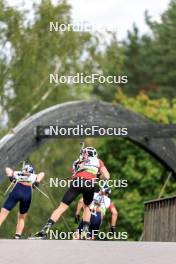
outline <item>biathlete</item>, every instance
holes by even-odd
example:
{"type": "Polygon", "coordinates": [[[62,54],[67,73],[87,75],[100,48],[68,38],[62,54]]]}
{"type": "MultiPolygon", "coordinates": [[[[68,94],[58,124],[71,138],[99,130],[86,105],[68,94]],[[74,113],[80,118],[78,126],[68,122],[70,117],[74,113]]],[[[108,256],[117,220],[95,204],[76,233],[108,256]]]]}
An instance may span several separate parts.
{"type": "Polygon", "coordinates": [[[6,175],[12,183],[13,187],[13,188],[5,202],[2,207],[0,214],[0,227],[7,217],[9,213],[16,205],[19,201],[19,211],[16,229],[15,239],[20,239],[23,231],[28,210],[29,210],[32,198],[32,188],[38,187],[40,182],[44,177],[45,176],[44,172],[41,172],[37,174],[36,175],[34,169],[31,164],[26,164],[22,170],[23,171],[14,171],[10,168],[6,168],[5,171],[6,175]]]}
{"type": "Polygon", "coordinates": [[[104,164],[103,161],[98,158],[97,155],[96,149],[91,147],[87,147],[82,150],[82,154],[80,159],[76,160],[73,164],[72,171],[72,179],[71,184],[64,196],[60,204],[57,209],[53,212],[51,216],[47,222],[41,230],[35,234],[35,238],[43,239],[47,238],[47,235],[52,225],[56,223],[64,212],[69,208],[69,206],[72,202],[79,194],[83,195],[84,206],[83,213],[83,230],[85,233],[89,231],[90,218],[91,216],[89,207],[93,200],[94,193],[95,189],[95,181],[97,177],[97,174],[100,174],[100,178],[107,181],[110,177],[109,173],[104,164]]]}
{"type": "MultiPolygon", "coordinates": [[[[108,187],[104,187],[98,193],[94,193],[94,196],[93,201],[90,206],[91,217],[90,222],[88,237],[90,237],[90,239],[95,239],[94,235],[96,235],[99,230],[102,223],[104,217],[108,209],[111,213],[111,223],[110,232],[114,233],[115,232],[118,216],[118,212],[114,204],[109,197],[111,193],[111,189],[108,187]]],[[[81,211],[84,207],[84,203],[82,198],[78,201],[75,217],[75,222],[78,223],[80,218],[80,213],[81,211]]],[[[80,239],[81,237],[83,226],[83,221],[81,221],[75,234],[74,235],[74,239],[80,239]]]]}

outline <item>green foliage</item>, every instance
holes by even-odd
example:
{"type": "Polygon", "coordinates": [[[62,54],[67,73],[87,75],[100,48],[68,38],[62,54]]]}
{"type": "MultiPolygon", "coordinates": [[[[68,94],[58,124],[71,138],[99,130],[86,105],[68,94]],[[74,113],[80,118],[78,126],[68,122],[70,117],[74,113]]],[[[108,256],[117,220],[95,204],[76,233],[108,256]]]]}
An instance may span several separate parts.
{"type": "MultiPolygon", "coordinates": [[[[121,76],[126,75],[126,71],[123,70],[124,60],[124,52],[123,48],[118,41],[116,35],[110,31],[109,36],[110,40],[111,39],[110,43],[104,43],[104,47],[103,51],[101,50],[97,50],[93,57],[94,59],[93,63],[96,65],[94,72],[100,72],[103,76],[107,77],[108,76],[116,76],[117,78],[121,76]]],[[[126,85],[122,84],[118,84],[114,83],[110,84],[106,83],[105,84],[101,84],[95,83],[97,84],[93,85],[94,89],[93,91],[95,95],[99,96],[102,99],[106,101],[112,101],[114,97],[117,87],[122,87],[126,85]]]]}
{"type": "MultiPolygon", "coordinates": [[[[121,44],[112,32],[109,36],[109,43],[104,41],[102,46],[102,36],[83,32],[49,32],[49,22],[72,23],[70,14],[71,8],[65,1],[60,1],[58,5],[53,5],[51,1],[45,0],[33,6],[34,18],[30,22],[28,18],[28,12],[23,12],[8,6],[5,1],[0,0],[0,46],[1,50],[0,59],[0,119],[4,114],[8,114],[8,125],[0,131],[0,136],[4,135],[23,118],[45,108],[55,104],[72,100],[98,98],[115,103],[119,103],[133,111],[143,115],[154,121],[165,124],[171,124],[176,122],[176,105],[175,92],[176,74],[175,70],[176,56],[175,48],[176,37],[176,2],[172,1],[168,9],[163,15],[160,22],[153,22],[147,13],[146,22],[151,30],[151,34],[140,36],[136,25],[134,25],[133,30],[128,33],[128,39],[121,44]],[[105,76],[112,75],[128,75],[128,84],[124,87],[117,85],[101,85],[97,83],[90,85],[83,85],[77,84],[73,85],[63,84],[56,86],[49,83],[48,75],[56,71],[61,75],[73,75],[77,72],[82,72],[86,74],[99,73],[105,76]]],[[[111,178],[117,180],[128,179],[128,188],[113,188],[112,199],[117,206],[119,213],[118,231],[128,231],[129,240],[138,240],[143,230],[143,202],[158,197],[168,173],[154,158],[130,141],[120,138],[111,138],[107,139],[86,139],[87,144],[97,147],[100,157],[105,163],[111,174],[111,178]]],[[[43,171],[47,174],[44,183],[48,184],[51,177],[64,178],[70,176],[72,161],[76,159],[79,152],[79,140],[54,140],[29,157],[38,171],[43,171]]],[[[32,204],[26,224],[25,237],[38,230],[48,218],[61,199],[66,189],[62,188],[48,188],[48,185],[41,185],[42,189],[51,195],[52,202],[49,201],[38,192],[34,191],[32,204]]],[[[76,200],[64,217],[55,227],[61,231],[75,230],[74,217],[76,200]]],[[[14,233],[18,208],[16,208],[10,215],[0,230],[1,237],[11,237],[14,233]]],[[[171,179],[165,191],[164,196],[173,195],[176,185],[175,181],[171,179]]],[[[0,205],[4,203],[3,190],[9,185],[6,179],[0,189],[0,205]]],[[[101,229],[108,231],[107,222],[110,216],[109,214],[101,229]]]]}
{"type": "Polygon", "coordinates": [[[176,122],[176,97],[171,100],[165,99],[167,98],[162,97],[159,99],[150,99],[149,95],[143,90],[138,95],[134,97],[128,97],[123,91],[118,89],[118,90],[115,96],[115,100],[114,101],[121,104],[131,110],[138,113],[143,115],[155,122],[167,124],[171,124],[176,122]]]}
{"type": "Polygon", "coordinates": [[[176,73],[176,69],[175,65],[176,61],[176,54],[175,50],[176,40],[175,36],[176,34],[176,4],[175,0],[172,0],[167,11],[163,13],[161,17],[161,21],[159,22],[152,21],[152,19],[146,11],[145,18],[146,22],[150,29],[151,33],[139,36],[138,29],[136,25],[134,25],[133,30],[128,32],[128,39],[124,41],[125,59],[124,67],[129,77],[129,83],[125,87],[125,92],[131,95],[136,95],[140,89],[144,89],[150,93],[152,97],[158,98],[163,95],[169,98],[171,98],[176,95],[175,91],[176,73]]]}
{"type": "Polygon", "coordinates": [[[119,138],[121,139],[110,138],[112,139],[107,139],[105,144],[100,147],[99,152],[100,157],[104,160],[107,167],[111,174],[111,178],[114,180],[124,180],[124,179],[128,181],[128,188],[113,188],[112,197],[111,197],[113,201],[116,205],[118,209],[119,213],[118,230],[128,232],[129,239],[134,240],[138,240],[142,232],[143,224],[143,203],[148,200],[158,197],[160,189],[163,183],[167,176],[166,172],[162,166],[143,150],[139,147],[125,139],[119,138]]]}
{"type": "MultiPolygon", "coordinates": [[[[92,46],[91,42],[92,38],[89,33],[69,31],[64,33],[60,32],[49,32],[49,21],[64,23],[71,23],[70,6],[64,1],[60,1],[59,5],[54,5],[49,1],[41,1],[41,4],[37,4],[33,6],[34,17],[32,21],[28,21],[28,12],[22,12],[7,5],[5,1],[0,0],[0,22],[1,26],[0,35],[0,46],[3,47],[0,57],[0,67],[1,71],[0,92],[0,113],[4,112],[8,113],[8,127],[0,130],[0,136],[4,135],[8,132],[8,128],[11,128],[28,115],[30,115],[52,105],[68,101],[82,99],[90,99],[92,88],[91,86],[70,85],[62,84],[57,86],[50,84],[48,79],[49,73],[57,72],[61,75],[73,75],[77,72],[85,72],[90,67],[88,58],[84,59],[83,56],[87,51],[87,57],[92,46]]],[[[77,154],[79,151],[79,145],[77,140],[71,140],[69,145],[67,141],[58,141],[52,142],[35,153],[29,158],[36,167],[37,171],[45,171],[46,175],[45,181],[48,185],[50,177],[64,178],[71,174],[71,169],[72,161],[77,158],[77,154]],[[72,153],[70,150],[70,144],[72,147],[72,153]]],[[[64,188],[53,188],[51,191],[49,187],[50,196],[55,198],[53,203],[49,202],[36,191],[34,191],[33,200],[25,231],[27,235],[38,230],[59,202],[64,192],[64,188]]],[[[1,237],[12,237],[15,229],[17,208],[11,214],[1,230],[1,237]]],[[[7,180],[1,186],[1,194],[8,185],[7,180]]],[[[1,206],[5,198],[1,195],[1,206]]],[[[61,224],[60,228],[65,227],[65,224],[61,224]]],[[[70,218],[74,215],[70,213],[70,218]]],[[[41,186],[43,189],[47,186],[41,186]]]]}
{"type": "MultiPolygon", "coordinates": [[[[112,199],[117,206],[119,213],[118,231],[127,231],[130,240],[137,240],[139,239],[143,229],[143,221],[144,209],[143,202],[154,199],[159,197],[163,185],[167,177],[169,172],[157,161],[142,149],[126,139],[120,138],[109,138],[99,147],[99,155],[104,160],[107,167],[111,174],[111,179],[121,180],[126,179],[128,182],[128,188],[113,188],[112,199]]],[[[174,123],[176,119],[175,100],[170,103],[170,101],[164,98],[158,99],[150,99],[143,91],[135,97],[128,97],[123,92],[118,90],[115,98],[115,103],[119,103],[133,111],[144,115],[154,121],[164,123],[174,123]]],[[[174,195],[175,193],[176,183],[174,178],[172,178],[165,190],[164,197],[174,195]]]]}
{"type": "Polygon", "coordinates": [[[57,73],[60,75],[73,75],[77,72],[84,71],[84,60],[81,61],[82,56],[91,45],[90,42],[91,37],[89,33],[72,31],[60,32],[49,32],[49,25],[50,21],[65,24],[71,23],[70,11],[70,7],[65,1],[61,1],[59,5],[54,5],[49,1],[42,1],[40,5],[34,5],[34,19],[31,23],[26,19],[26,14],[6,5],[3,0],[1,3],[0,22],[3,26],[0,34],[1,46],[6,47],[1,55],[0,64],[2,71],[2,77],[0,85],[0,95],[2,95],[0,103],[8,113],[9,121],[9,126],[11,127],[25,117],[26,114],[30,114],[57,103],[84,98],[90,98],[91,87],[87,87],[80,92],[80,85],[59,84],[58,86],[49,83],[49,73],[57,73]],[[7,48],[9,45],[9,51],[7,48]]]}

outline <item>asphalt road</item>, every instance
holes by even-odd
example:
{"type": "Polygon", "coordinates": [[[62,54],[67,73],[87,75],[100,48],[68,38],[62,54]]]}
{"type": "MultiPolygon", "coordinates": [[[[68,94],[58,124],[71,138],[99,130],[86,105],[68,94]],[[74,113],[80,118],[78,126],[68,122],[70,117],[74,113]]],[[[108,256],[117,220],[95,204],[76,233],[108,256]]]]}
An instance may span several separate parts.
{"type": "Polygon", "coordinates": [[[63,264],[67,263],[72,264],[88,264],[92,263],[108,264],[112,263],[125,264],[173,264],[176,260],[176,243],[144,242],[124,242],[82,241],[48,240],[21,240],[17,241],[13,240],[0,240],[0,263],[5,264],[21,264],[19,263],[28,264],[63,264]]]}

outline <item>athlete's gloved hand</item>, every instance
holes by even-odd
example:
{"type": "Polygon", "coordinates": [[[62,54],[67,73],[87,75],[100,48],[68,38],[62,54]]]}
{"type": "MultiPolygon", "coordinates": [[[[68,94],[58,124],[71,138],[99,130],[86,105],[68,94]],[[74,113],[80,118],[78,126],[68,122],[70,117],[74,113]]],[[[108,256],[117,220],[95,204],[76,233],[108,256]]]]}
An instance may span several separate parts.
{"type": "Polygon", "coordinates": [[[75,223],[78,224],[80,220],[80,215],[76,214],[75,217],[75,223]]]}
{"type": "Polygon", "coordinates": [[[35,189],[37,187],[39,187],[39,183],[40,182],[36,181],[32,184],[32,188],[35,189]]]}
{"type": "Polygon", "coordinates": [[[79,169],[79,165],[80,161],[79,160],[75,160],[77,161],[74,161],[74,172],[77,172],[79,169]]]}
{"type": "Polygon", "coordinates": [[[116,230],[116,226],[111,226],[110,228],[110,232],[112,232],[114,234],[116,230]]]}
{"type": "Polygon", "coordinates": [[[101,174],[99,173],[97,173],[97,179],[100,179],[101,174]]]}
{"type": "Polygon", "coordinates": [[[16,181],[16,180],[14,176],[10,176],[8,177],[10,181],[15,183],[16,181]]]}
{"type": "Polygon", "coordinates": [[[16,175],[19,176],[24,176],[24,173],[22,172],[20,172],[16,175]]]}

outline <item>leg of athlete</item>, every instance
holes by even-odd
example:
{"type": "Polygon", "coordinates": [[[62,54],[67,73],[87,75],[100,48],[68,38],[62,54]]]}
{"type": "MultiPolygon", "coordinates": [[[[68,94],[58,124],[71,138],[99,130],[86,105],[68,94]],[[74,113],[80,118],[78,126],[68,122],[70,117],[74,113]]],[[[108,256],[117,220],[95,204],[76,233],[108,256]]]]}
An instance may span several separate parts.
{"type": "Polygon", "coordinates": [[[84,205],[83,214],[83,221],[87,222],[91,222],[90,221],[91,214],[90,209],[88,205],[84,205]]]}
{"type": "Polygon", "coordinates": [[[46,239],[50,229],[54,223],[55,224],[58,221],[61,216],[69,207],[70,206],[64,203],[65,202],[61,202],[57,209],[53,211],[52,215],[51,216],[48,220],[47,222],[40,231],[35,234],[35,237],[41,239],[46,239]]]}
{"type": "Polygon", "coordinates": [[[90,223],[89,230],[91,234],[91,239],[95,239],[97,237],[98,233],[99,230],[102,222],[102,213],[100,212],[95,213],[97,214],[92,214],[91,217],[90,223]]]}
{"type": "Polygon", "coordinates": [[[4,222],[8,215],[10,211],[4,208],[2,208],[0,214],[0,226],[1,226],[3,222],[4,222]]]}
{"type": "Polygon", "coordinates": [[[19,213],[18,215],[18,219],[16,228],[16,232],[15,237],[16,239],[20,238],[24,228],[25,221],[27,214],[28,213],[22,214],[19,213]]]}
{"type": "Polygon", "coordinates": [[[75,188],[71,185],[72,186],[68,189],[63,198],[62,201],[58,207],[52,214],[50,218],[49,218],[47,222],[40,231],[35,234],[35,237],[39,239],[43,239],[47,238],[47,234],[48,234],[51,227],[58,221],[61,216],[69,207],[69,206],[74,199],[79,195],[79,189],[75,188]]]}
{"type": "MultiPolygon", "coordinates": [[[[66,192],[59,206],[52,214],[50,218],[40,231],[35,234],[35,237],[41,239],[45,239],[47,236],[51,227],[58,221],[61,216],[69,207],[69,206],[72,202],[79,194],[83,192],[83,189],[78,181],[79,185],[77,188],[74,184],[73,181],[70,187],[66,192]]],[[[89,226],[90,218],[90,210],[86,208],[85,213],[85,219],[89,220],[87,221],[84,220],[84,228],[85,226],[87,227],[89,226]]],[[[87,197],[84,202],[87,208],[92,201],[93,199],[93,193],[91,189],[91,197],[87,197]]],[[[90,191],[89,190],[84,192],[83,197],[84,197],[90,194],[90,191]]]]}
{"type": "Polygon", "coordinates": [[[8,197],[4,203],[4,204],[1,210],[0,215],[0,226],[1,226],[3,222],[4,222],[7,217],[9,213],[15,206],[17,202],[16,195],[16,188],[14,188],[14,190],[10,193],[8,197]]]}
{"type": "Polygon", "coordinates": [[[61,202],[57,209],[53,212],[50,218],[51,219],[55,222],[57,222],[61,216],[69,207],[68,205],[62,202],[61,202]]]}
{"type": "Polygon", "coordinates": [[[17,192],[17,188],[16,185],[12,191],[11,191],[3,205],[0,213],[0,225],[2,224],[7,217],[10,211],[14,208],[18,201],[17,192]]]}
{"type": "Polygon", "coordinates": [[[82,237],[86,237],[84,238],[87,239],[89,234],[89,229],[91,214],[90,209],[89,207],[92,201],[93,201],[94,189],[92,182],[89,182],[89,187],[87,186],[88,182],[86,183],[85,181],[85,186],[83,188],[83,199],[84,203],[83,212],[83,228],[82,237]]]}

